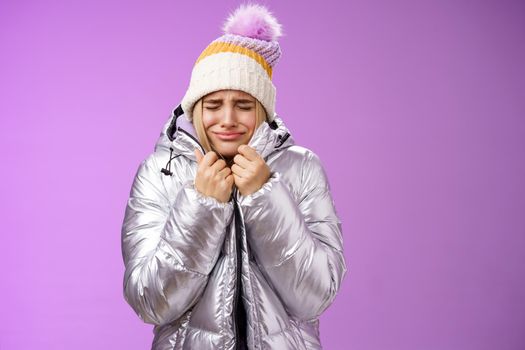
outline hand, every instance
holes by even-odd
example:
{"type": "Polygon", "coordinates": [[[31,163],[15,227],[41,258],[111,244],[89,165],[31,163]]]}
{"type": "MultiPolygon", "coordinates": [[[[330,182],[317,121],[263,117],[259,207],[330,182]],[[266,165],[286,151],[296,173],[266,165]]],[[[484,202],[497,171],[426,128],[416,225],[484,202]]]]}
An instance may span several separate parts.
{"type": "Polygon", "coordinates": [[[231,170],[223,159],[219,159],[216,153],[212,151],[203,156],[200,150],[196,149],[194,152],[198,163],[198,167],[195,179],[195,189],[204,195],[213,197],[221,202],[228,202],[231,196],[234,180],[231,170]]]}
{"type": "Polygon", "coordinates": [[[238,154],[233,159],[234,163],[231,168],[236,186],[241,194],[245,196],[255,192],[261,188],[271,176],[271,170],[262,157],[257,153],[255,149],[247,145],[243,144],[238,147],[238,154]]]}

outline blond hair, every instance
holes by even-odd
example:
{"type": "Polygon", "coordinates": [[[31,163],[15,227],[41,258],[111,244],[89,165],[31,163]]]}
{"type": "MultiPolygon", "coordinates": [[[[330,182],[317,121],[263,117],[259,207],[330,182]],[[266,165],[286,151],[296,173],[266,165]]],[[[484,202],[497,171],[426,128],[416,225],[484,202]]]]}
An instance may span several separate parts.
{"type": "MultiPolygon", "coordinates": [[[[220,157],[224,158],[211,144],[209,139],[206,133],[202,119],[203,111],[203,97],[196,102],[193,108],[193,124],[197,134],[199,141],[202,145],[206,152],[213,151],[217,153],[220,157]]],[[[267,115],[265,110],[262,104],[255,98],[255,102],[256,122],[254,132],[260,124],[267,121],[267,115]]]]}

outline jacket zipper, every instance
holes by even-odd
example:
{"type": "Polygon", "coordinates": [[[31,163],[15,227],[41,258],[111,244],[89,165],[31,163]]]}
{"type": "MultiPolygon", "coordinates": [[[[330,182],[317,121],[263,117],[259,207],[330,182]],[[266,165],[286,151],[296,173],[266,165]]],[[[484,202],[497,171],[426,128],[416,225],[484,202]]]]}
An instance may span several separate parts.
{"type": "MultiPolygon", "coordinates": [[[[236,248],[236,287],[234,292],[233,317],[234,329],[235,349],[242,350],[239,339],[240,332],[239,327],[239,322],[237,308],[240,299],[241,279],[241,270],[242,258],[240,236],[237,224],[236,222],[236,228],[235,232],[236,236],[235,240],[236,248]]],[[[194,140],[197,145],[201,148],[203,156],[206,152],[201,144],[193,135],[181,128],[178,129],[194,140]]],[[[240,210],[237,200],[237,195],[238,189],[234,186],[233,191],[234,208],[238,211],[240,210]]],[[[280,143],[274,147],[279,148],[286,140],[290,136],[287,132],[283,137],[279,137],[280,143]]],[[[241,216],[237,212],[236,220],[240,220],[241,216]]],[[[265,162],[273,152],[272,152],[264,158],[265,162]]]]}
{"type": "MultiPolygon", "coordinates": [[[[240,345],[239,336],[240,332],[239,327],[239,323],[237,309],[238,304],[239,300],[239,296],[241,285],[241,248],[239,233],[237,228],[235,229],[236,239],[236,276],[236,286],[234,294],[233,314],[233,318],[235,333],[235,349],[241,349],[240,345]]],[[[239,210],[236,198],[237,193],[237,189],[235,186],[233,192],[233,197],[235,210],[239,210]]],[[[236,220],[240,220],[240,216],[236,212],[236,220]]]]}
{"type": "MultiPolygon", "coordinates": [[[[240,347],[239,334],[240,334],[237,307],[239,300],[240,291],[241,285],[241,261],[242,257],[241,250],[240,236],[237,229],[235,230],[236,236],[235,242],[236,246],[236,266],[237,270],[236,277],[236,287],[234,293],[233,316],[234,329],[235,349],[244,350],[240,347]]],[[[181,127],[179,130],[183,132],[188,136],[195,141],[195,142],[202,150],[203,155],[206,153],[203,146],[201,144],[195,137],[183,129],[181,127]]],[[[233,193],[234,207],[236,211],[240,210],[236,198],[238,189],[235,186],[233,189],[233,193]]],[[[240,214],[235,214],[236,220],[240,220],[240,214]]]]}

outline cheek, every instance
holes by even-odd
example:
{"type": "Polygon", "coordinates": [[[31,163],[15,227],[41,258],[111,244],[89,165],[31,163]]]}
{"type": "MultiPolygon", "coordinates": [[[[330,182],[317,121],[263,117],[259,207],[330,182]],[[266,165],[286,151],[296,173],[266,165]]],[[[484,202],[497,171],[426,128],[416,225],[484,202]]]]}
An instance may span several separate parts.
{"type": "Polygon", "coordinates": [[[202,116],[202,120],[204,128],[206,129],[217,122],[217,120],[216,116],[212,113],[204,111],[202,116]]]}
{"type": "Polygon", "coordinates": [[[243,119],[243,123],[248,129],[249,130],[253,132],[255,128],[256,122],[256,117],[255,113],[251,114],[247,114],[243,119]]]}

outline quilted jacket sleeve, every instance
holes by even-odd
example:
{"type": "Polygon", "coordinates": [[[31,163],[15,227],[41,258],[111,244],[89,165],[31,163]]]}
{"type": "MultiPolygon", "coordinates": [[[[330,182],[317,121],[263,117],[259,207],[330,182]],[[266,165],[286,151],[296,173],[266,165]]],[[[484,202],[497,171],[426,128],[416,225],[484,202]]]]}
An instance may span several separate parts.
{"type": "Polygon", "coordinates": [[[347,269],[343,252],[343,244],[341,232],[342,227],[334,206],[326,174],[317,155],[309,150],[302,170],[301,197],[298,204],[282,180],[281,173],[274,171],[269,179],[257,192],[241,197],[240,202],[245,219],[249,244],[265,276],[272,284],[290,313],[299,319],[308,320],[318,318],[321,314],[333,301],[339,289],[347,269]]]}
{"type": "Polygon", "coordinates": [[[202,195],[194,187],[194,181],[189,181],[179,186],[174,202],[170,201],[162,182],[160,170],[152,155],[142,162],[136,173],[127,204],[121,232],[121,245],[125,269],[123,285],[125,299],[143,321],[152,324],[161,325],[177,319],[198,300],[207,282],[209,274],[218,258],[225,236],[226,227],[232,218],[234,204],[218,202],[215,198],[202,195]]]}

